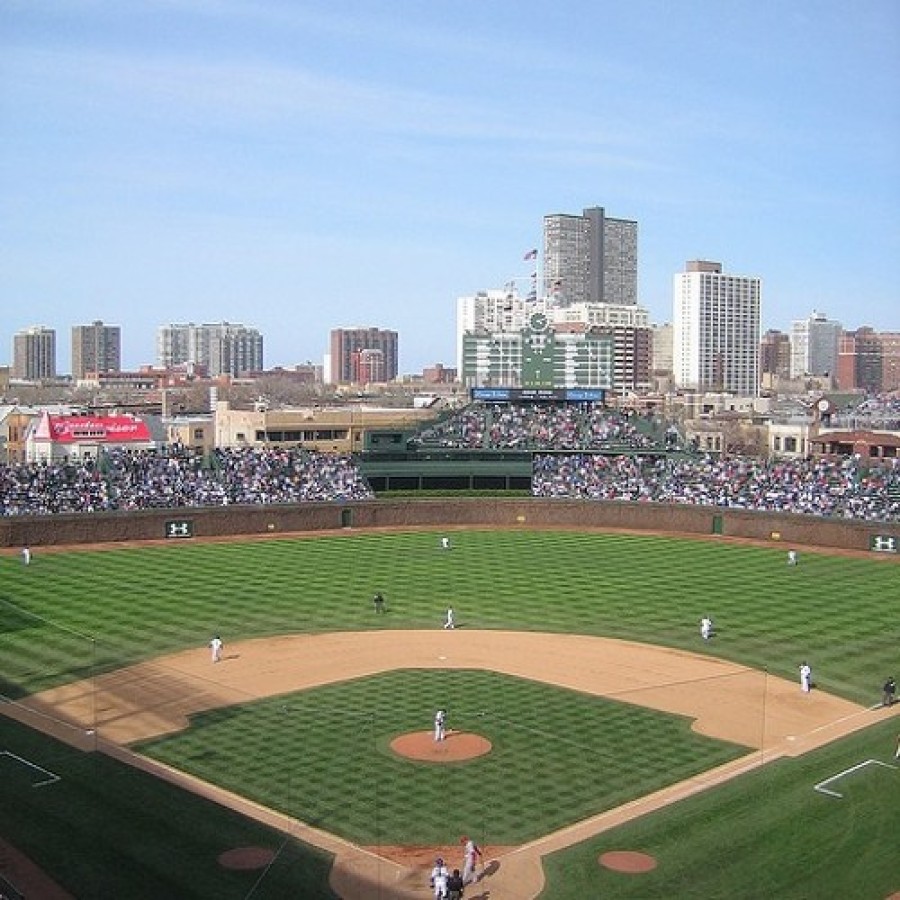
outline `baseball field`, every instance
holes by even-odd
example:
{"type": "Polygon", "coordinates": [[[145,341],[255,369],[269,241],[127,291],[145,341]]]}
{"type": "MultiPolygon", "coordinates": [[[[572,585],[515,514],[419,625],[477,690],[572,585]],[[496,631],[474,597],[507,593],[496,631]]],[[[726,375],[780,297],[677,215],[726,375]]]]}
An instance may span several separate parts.
{"type": "Polygon", "coordinates": [[[888,898],[900,889],[896,855],[887,836],[900,831],[900,760],[894,760],[899,708],[880,709],[881,682],[897,669],[897,559],[887,556],[800,551],[800,565],[788,568],[783,546],[623,533],[459,530],[445,552],[435,531],[386,531],[40,552],[25,567],[13,554],[0,558],[0,676],[7,717],[0,722],[0,832],[9,842],[6,871],[27,878],[19,851],[51,878],[60,897],[427,897],[427,870],[438,852],[461,867],[459,836],[472,835],[485,849],[484,877],[465,894],[475,898],[680,897],[888,898]],[[448,710],[449,738],[437,745],[428,731],[436,708],[448,710]],[[813,667],[814,690],[801,693],[796,670],[805,659],[813,667]],[[225,640],[223,660],[213,664],[207,643],[215,633],[225,640]],[[714,638],[701,640],[698,620],[707,613],[716,623],[714,638]],[[456,629],[442,628],[448,606],[455,610],[456,629]],[[372,606],[375,591],[387,598],[383,614],[372,606]]]}

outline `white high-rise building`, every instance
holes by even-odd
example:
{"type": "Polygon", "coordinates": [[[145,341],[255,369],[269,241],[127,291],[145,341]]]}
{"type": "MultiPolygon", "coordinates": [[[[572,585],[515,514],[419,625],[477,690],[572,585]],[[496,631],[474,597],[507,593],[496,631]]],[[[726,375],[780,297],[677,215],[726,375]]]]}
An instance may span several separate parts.
{"type": "Polygon", "coordinates": [[[220,375],[239,376],[263,370],[263,338],[258,330],[240,324],[224,322],[223,323],[196,325],[192,323],[161,326],[157,332],[157,365],[166,369],[182,365],[205,367],[208,375],[214,377],[220,375]]]}
{"type": "Polygon", "coordinates": [[[814,311],[809,318],[792,322],[790,337],[791,356],[790,373],[792,378],[801,378],[805,376],[836,376],[839,346],[843,328],[840,323],[831,321],[822,313],[814,311]]]}
{"type": "Polygon", "coordinates": [[[759,359],[761,292],[761,280],[757,277],[724,274],[720,262],[692,261],[685,264],[685,271],[674,276],[673,291],[673,363],[675,384],[684,390],[726,392],[741,396],[757,396],[759,387],[759,359]]]}

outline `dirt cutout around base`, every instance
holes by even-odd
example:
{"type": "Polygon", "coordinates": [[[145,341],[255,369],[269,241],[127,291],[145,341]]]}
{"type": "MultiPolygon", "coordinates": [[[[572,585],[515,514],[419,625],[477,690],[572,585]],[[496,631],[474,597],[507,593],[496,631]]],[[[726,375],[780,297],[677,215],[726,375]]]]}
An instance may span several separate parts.
{"type": "Polygon", "coordinates": [[[449,731],[443,741],[435,741],[432,732],[416,732],[400,735],[391,741],[390,748],[395,753],[409,759],[440,764],[470,760],[488,754],[492,748],[491,742],[483,736],[467,732],[449,731]]]}
{"type": "Polygon", "coordinates": [[[656,868],[657,864],[656,858],[643,852],[635,851],[620,850],[603,853],[599,858],[599,862],[603,867],[615,871],[628,874],[639,874],[649,872],[656,868]]]}
{"type": "Polygon", "coordinates": [[[275,851],[266,848],[255,846],[247,846],[230,849],[219,855],[218,862],[223,868],[237,870],[247,870],[262,869],[269,865],[275,858],[275,851]]]}

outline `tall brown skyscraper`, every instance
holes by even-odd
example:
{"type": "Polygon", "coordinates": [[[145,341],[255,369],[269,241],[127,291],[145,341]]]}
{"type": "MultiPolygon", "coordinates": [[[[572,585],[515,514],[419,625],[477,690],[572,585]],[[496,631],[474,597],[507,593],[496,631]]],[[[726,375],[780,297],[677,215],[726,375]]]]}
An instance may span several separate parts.
{"type": "Polygon", "coordinates": [[[116,325],[105,325],[100,321],[96,321],[89,325],[72,326],[72,377],[77,380],[85,377],[88,372],[116,372],[121,370],[121,327],[116,325]]]}

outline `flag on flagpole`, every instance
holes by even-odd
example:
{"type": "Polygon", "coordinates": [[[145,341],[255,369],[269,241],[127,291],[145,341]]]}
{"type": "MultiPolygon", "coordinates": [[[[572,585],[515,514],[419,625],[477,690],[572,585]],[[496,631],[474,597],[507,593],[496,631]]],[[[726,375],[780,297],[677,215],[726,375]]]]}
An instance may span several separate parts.
{"type": "Polygon", "coordinates": [[[538,253],[537,249],[533,249],[529,251],[523,256],[525,261],[533,260],[537,258],[538,253]]]}

